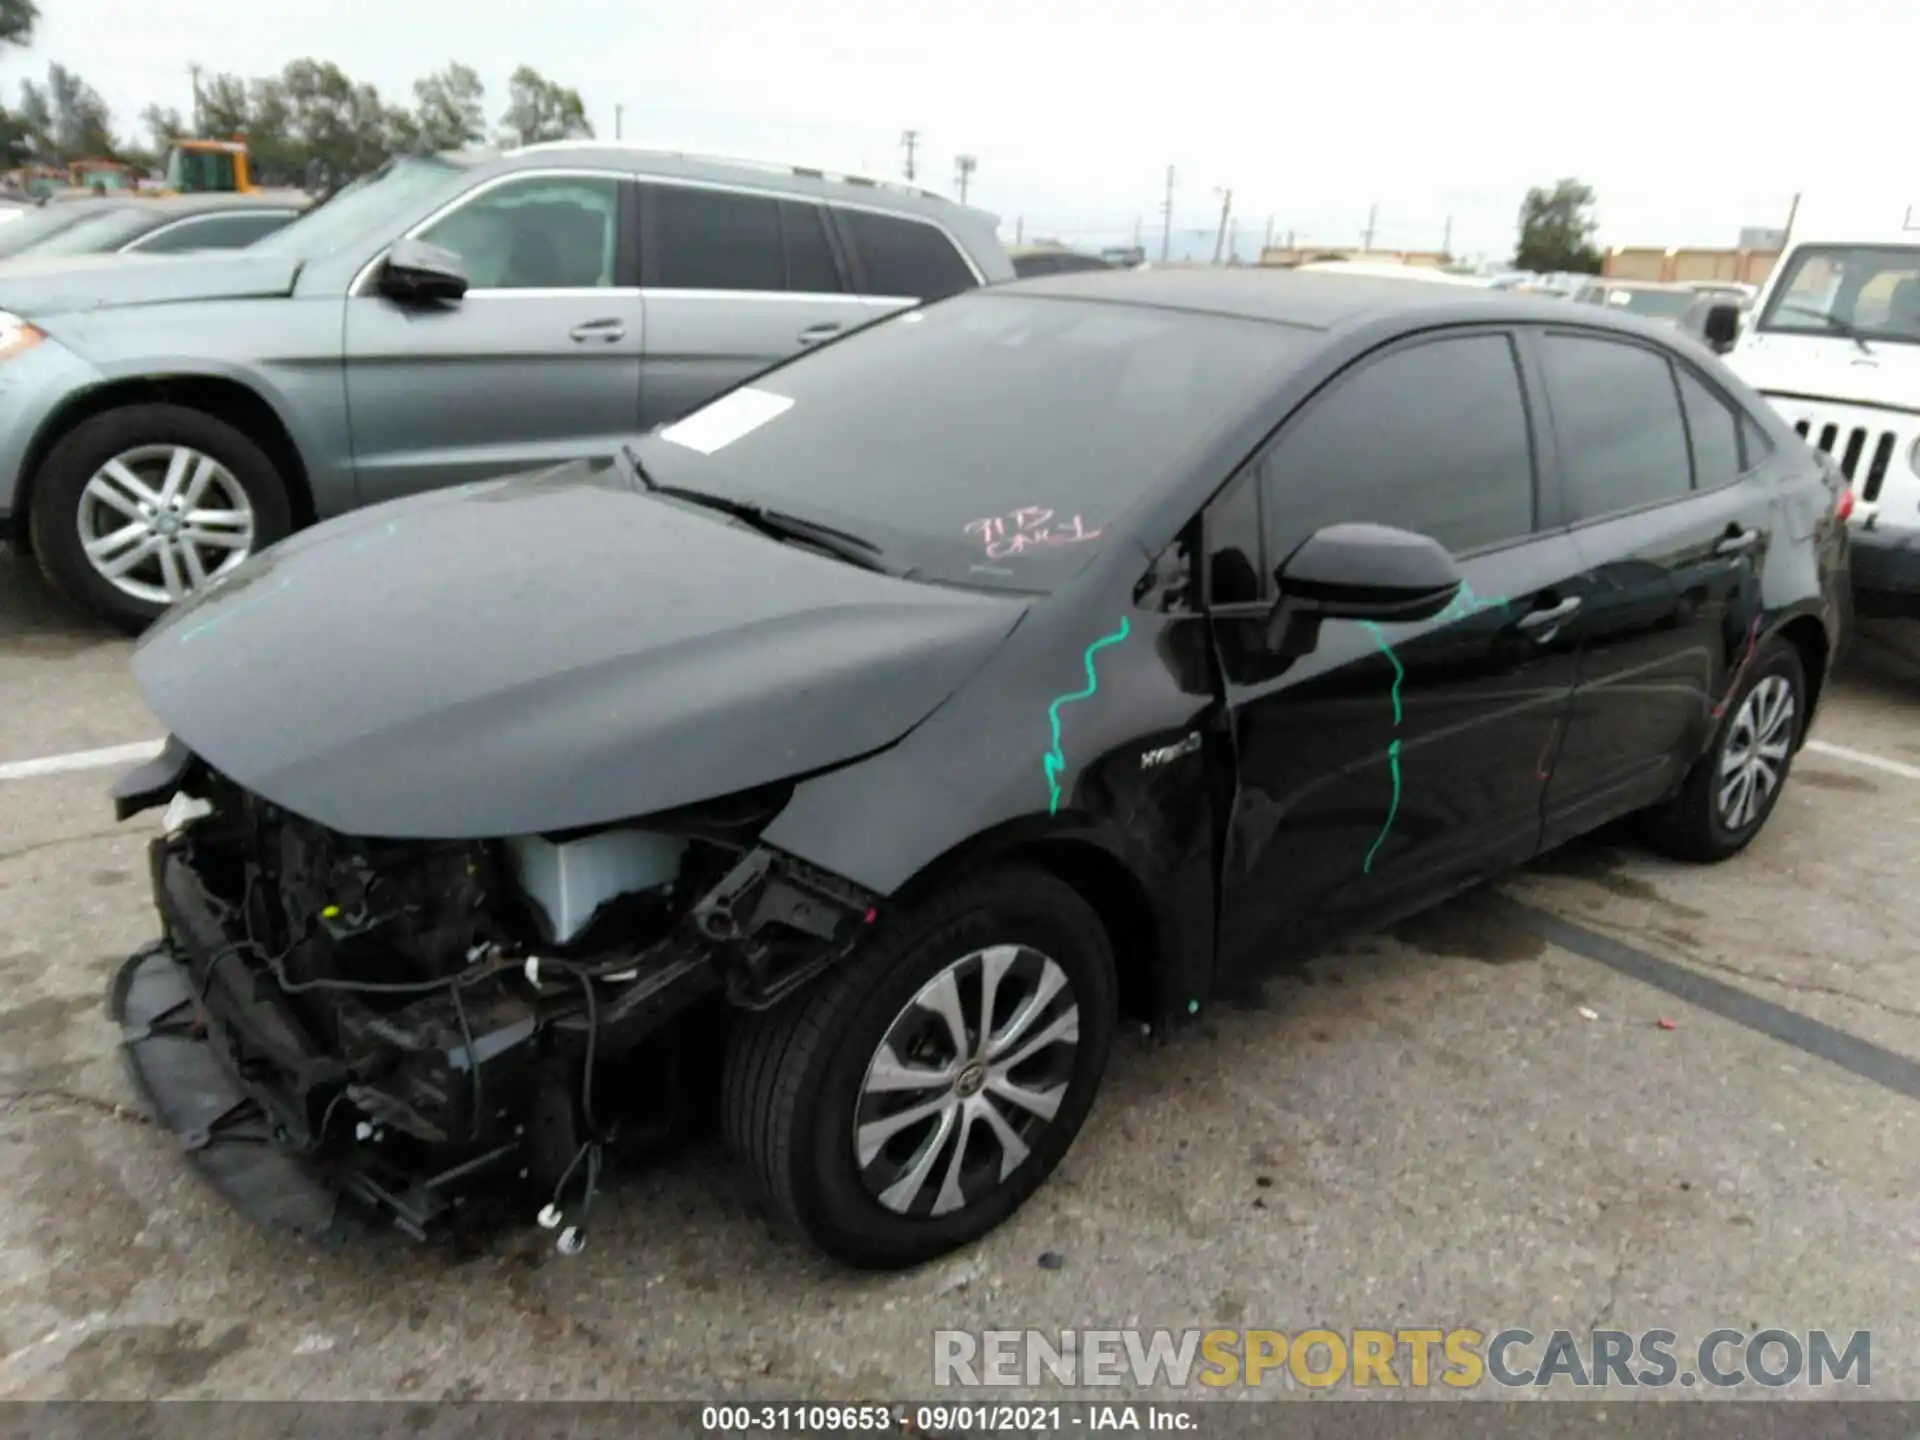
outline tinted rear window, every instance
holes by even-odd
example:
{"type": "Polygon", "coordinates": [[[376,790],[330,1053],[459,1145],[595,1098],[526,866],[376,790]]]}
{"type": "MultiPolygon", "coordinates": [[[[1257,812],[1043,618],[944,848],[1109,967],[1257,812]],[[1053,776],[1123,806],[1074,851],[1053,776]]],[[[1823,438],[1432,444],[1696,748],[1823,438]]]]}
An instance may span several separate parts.
{"type": "Polygon", "coordinates": [[[1030,592],[1051,590],[1082,569],[1132,503],[1175,477],[1222,425],[1241,418],[1316,335],[1254,321],[981,291],[946,304],[898,316],[774,371],[643,441],[643,455],[658,481],[748,500],[871,538],[894,564],[915,567],[925,580],[1030,592]]]}
{"type": "Polygon", "coordinates": [[[979,283],[968,264],[943,231],[930,224],[872,212],[838,208],[838,220],[850,237],[865,270],[865,292],[874,295],[934,300],[958,293],[979,283]]]}

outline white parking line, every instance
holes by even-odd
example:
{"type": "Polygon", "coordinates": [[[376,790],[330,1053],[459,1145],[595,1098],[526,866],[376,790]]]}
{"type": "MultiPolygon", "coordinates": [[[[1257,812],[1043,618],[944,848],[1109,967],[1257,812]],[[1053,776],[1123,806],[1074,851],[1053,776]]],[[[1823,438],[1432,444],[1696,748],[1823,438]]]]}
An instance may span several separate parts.
{"type": "Polygon", "coordinates": [[[147,741],[99,749],[62,754],[0,764],[0,782],[137,763],[153,757],[162,747],[163,741],[147,741]]]}
{"type": "Polygon", "coordinates": [[[1876,769],[1911,780],[1920,781],[1920,766],[1898,761],[1818,740],[1807,740],[1805,749],[1837,759],[1876,769]]]}

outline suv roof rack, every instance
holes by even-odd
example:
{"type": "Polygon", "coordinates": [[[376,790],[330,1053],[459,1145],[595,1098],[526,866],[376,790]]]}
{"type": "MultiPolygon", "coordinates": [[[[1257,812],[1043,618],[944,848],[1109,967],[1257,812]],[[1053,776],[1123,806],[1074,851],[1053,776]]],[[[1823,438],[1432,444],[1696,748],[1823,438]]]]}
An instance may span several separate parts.
{"type": "Polygon", "coordinates": [[[636,142],[572,139],[536,143],[504,152],[510,154],[587,149],[612,149],[679,159],[734,166],[825,181],[885,190],[950,204],[955,203],[949,196],[905,183],[755,157],[732,156],[678,149],[661,149],[636,142]]]}

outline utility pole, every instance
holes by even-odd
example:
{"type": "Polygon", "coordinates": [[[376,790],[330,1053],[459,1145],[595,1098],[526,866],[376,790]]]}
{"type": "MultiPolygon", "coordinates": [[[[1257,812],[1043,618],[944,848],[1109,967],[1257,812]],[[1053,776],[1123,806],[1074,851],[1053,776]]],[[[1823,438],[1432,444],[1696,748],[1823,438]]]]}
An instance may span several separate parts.
{"type": "Polygon", "coordinates": [[[1165,198],[1162,205],[1163,229],[1161,263],[1165,264],[1169,260],[1170,252],[1174,194],[1176,181],[1176,168],[1170,164],[1167,169],[1165,198]]]}
{"type": "Polygon", "coordinates": [[[1792,198],[1786,221],[1781,249],[1783,255],[1791,241],[1792,233],[1801,199],[1801,192],[1796,192],[1792,198]]]}
{"type": "Polygon", "coordinates": [[[916,152],[921,136],[918,130],[908,129],[903,132],[902,141],[905,157],[904,173],[906,178],[910,181],[916,178],[916,152]]]}
{"type": "Polygon", "coordinates": [[[963,204],[966,202],[970,178],[977,168],[976,156],[968,155],[956,156],[956,180],[959,201],[963,204]]]}
{"type": "Polygon", "coordinates": [[[1275,217],[1271,215],[1267,218],[1261,258],[1264,260],[1265,253],[1272,248],[1275,222],[1275,217]]]}
{"type": "Polygon", "coordinates": [[[1230,218],[1228,228],[1227,245],[1228,265],[1235,265],[1239,264],[1238,248],[1239,216],[1235,215],[1230,218]]]}
{"type": "Polygon", "coordinates": [[[1222,262],[1224,248],[1232,204],[1232,189],[1228,187],[1217,191],[1222,197],[1222,207],[1220,219],[1216,234],[1216,242],[1213,261],[1216,265],[1222,262]]]}
{"type": "Polygon", "coordinates": [[[614,139],[621,140],[623,133],[623,119],[624,105],[616,103],[615,112],[614,139]]]}
{"type": "Polygon", "coordinates": [[[1370,207],[1366,229],[1364,234],[1362,252],[1371,252],[1377,225],[1377,203],[1370,207]]]}
{"type": "Polygon", "coordinates": [[[196,136],[200,135],[202,128],[202,113],[203,105],[200,85],[201,65],[192,63],[189,67],[192,86],[193,129],[196,136]]]}
{"type": "Polygon", "coordinates": [[[1451,246],[1452,218],[1450,214],[1446,219],[1443,237],[1442,253],[1444,258],[1451,260],[1451,246]]]}
{"type": "Polygon", "coordinates": [[[1024,244],[1024,217],[1017,217],[1016,222],[1016,245],[1024,244]]]}

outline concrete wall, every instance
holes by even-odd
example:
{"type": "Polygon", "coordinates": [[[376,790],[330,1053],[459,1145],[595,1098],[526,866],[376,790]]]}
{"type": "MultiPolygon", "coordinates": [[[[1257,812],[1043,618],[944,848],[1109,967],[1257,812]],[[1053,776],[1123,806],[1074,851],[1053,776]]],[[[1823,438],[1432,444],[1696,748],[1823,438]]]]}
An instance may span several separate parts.
{"type": "Polygon", "coordinates": [[[1778,258],[1778,251],[1691,248],[1618,247],[1605,252],[1602,274],[1609,278],[1675,282],[1702,280],[1730,280],[1758,286],[1764,282],[1778,258]]]}

